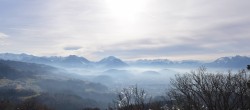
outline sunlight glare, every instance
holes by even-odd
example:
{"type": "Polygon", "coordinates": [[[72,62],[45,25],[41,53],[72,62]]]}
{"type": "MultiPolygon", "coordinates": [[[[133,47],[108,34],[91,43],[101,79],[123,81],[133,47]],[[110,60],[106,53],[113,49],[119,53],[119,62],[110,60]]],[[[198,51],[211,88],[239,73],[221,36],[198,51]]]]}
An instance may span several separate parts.
{"type": "Polygon", "coordinates": [[[138,19],[138,15],[139,17],[140,13],[142,13],[146,11],[146,6],[147,0],[106,0],[106,5],[108,10],[111,15],[110,16],[120,21],[132,21],[138,19]]]}

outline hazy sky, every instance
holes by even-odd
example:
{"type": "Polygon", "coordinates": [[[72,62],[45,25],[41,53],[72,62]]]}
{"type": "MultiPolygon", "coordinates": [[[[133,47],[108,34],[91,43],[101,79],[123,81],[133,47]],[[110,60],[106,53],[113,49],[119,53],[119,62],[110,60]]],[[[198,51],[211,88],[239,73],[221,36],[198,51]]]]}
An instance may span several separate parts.
{"type": "Polygon", "coordinates": [[[223,56],[242,55],[250,55],[250,0],[0,0],[0,52],[22,53],[26,53],[43,56],[76,54],[90,59],[95,60],[111,55],[128,60],[142,58],[163,58],[176,59],[191,59],[208,60],[223,56]]]}

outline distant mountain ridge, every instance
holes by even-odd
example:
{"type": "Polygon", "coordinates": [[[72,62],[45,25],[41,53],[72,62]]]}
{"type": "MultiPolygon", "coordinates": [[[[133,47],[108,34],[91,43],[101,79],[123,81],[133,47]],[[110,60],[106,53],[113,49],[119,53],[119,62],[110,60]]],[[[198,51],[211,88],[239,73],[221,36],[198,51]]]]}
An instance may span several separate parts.
{"type": "Polygon", "coordinates": [[[167,59],[156,59],[150,60],[146,59],[140,60],[142,59],[138,60],[135,62],[137,65],[150,65],[148,66],[153,65],[157,65],[155,66],[159,65],[157,66],[162,65],[167,65],[175,63],[174,62],[167,59]]]}
{"type": "Polygon", "coordinates": [[[166,59],[156,59],[150,60],[144,59],[142,60],[138,60],[134,62],[131,63],[132,65],[144,67],[185,67],[198,66],[203,65],[202,61],[194,60],[189,60],[177,61],[173,61],[166,59]]]}
{"type": "Polygon", "coordinates": [[[156,59],[150,60],[146,59],[142,59],[126,63],[120,59],[113,56],[111,56],[104,58],[97,62],[91,61],[83,57],[78,56],[74,55],[70,55],[65,57],[58,56],[44,57],[40,57],[32,55],[24,54],[0,53],[0,59],[7,60],[19,61],[32,63],[45,64],[55,66],[69,67],[86,68],[118,68],[131,66],[148,67],[196,67],[204,65],[205,66],[209,67],[213,67],[240,68],[245,68],[245,66],[250,64],[250,57],[237,55],[232,57],[222,57],[215,60],[211,62],[207,63],[197,60],[192,60],[174,61],[167,59],[156,59]]]}
{"type": "Polygon", "coordinates": [[[104,58],[98,62],[96,62],[96,64],[104,67],[112,67],[110,68],[115,67],[125,67],[129,65],[127,64],[120,59],[117,58],[113,56],[109,56],[109,57],[104,58]]]}
{"type": "Polygon", "coordinates": [[[230,57],[223,57],[219,58],[212,62],[207,64],[206,65],[210,67],[219,67],[234,68],[246,68],[246,66],[250,64],[250,57],[237,55],[236,56],[230,57]]]}
{"type": "Polygon", "coordinates": [[[69,67],[88,68],[102,67],[109,68],[114,68],[125,67],[129,65],[127,64],[120,59],[113,56],[106,57],[99,61],[98,62],[90,61],[88,59],[74,55],[70,55],[65,57],[57,56],[45,57],[33,56],[35,55],[21,54],[3,53],[1,54],[0,55],[0,59],[5,60],[19,61],[23,62],[34,63],[43,64],[60,67],[69,67]]]}

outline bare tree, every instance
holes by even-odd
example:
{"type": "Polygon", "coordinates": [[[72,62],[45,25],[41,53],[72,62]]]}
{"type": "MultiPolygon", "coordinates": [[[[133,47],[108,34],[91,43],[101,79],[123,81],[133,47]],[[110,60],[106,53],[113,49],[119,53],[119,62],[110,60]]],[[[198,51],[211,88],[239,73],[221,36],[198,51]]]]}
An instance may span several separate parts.
{"type": "Polygon", "coordinates": [[[205,67],[201,67],[196,71],[192,71],[191,73],[183,74],[182,75],[178,74],[176,75],[175,79],[171,79],[171,88],[169,92],[168,91],[168,95],[173,102],[175,107],[175,108],[189,110],[228,110],[247,109],[247,104],[249,103],[247,100],[247,81],[249,78],[249,76],[245,70],[241,70],[237,73],[233,73],[229,70],[226,74],[224,73],[211,73],[207,72],[205,67]]]}
{"type": "MultiPolygon", "coordinates": [[[[247,83],[248,89],[250,89],[250,81],[249,79],[247,83]]],[[[250,70],[250,65],[247,65],[247,68],[249,72],[250,70]]]]}
{"type": "Polygon", "coordinates": [[[151,97],[148,96],[144,89],[140,89],[136,86],[131,86],[133,87],[125,88],[122,91],[118,93],[116,98],[113,102],[113,106],[112,104],[109,108],[109,110],[147,110],[151,107],[150,106],[151,97]]]}

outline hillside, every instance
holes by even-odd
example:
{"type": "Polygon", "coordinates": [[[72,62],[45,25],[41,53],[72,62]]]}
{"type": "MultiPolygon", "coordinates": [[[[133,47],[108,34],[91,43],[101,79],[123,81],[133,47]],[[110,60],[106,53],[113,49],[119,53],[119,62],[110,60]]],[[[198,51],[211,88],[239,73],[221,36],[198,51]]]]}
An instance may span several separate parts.
{"type": "Polygon", "coordinates": [[[68,103],[68,107],[63,110],[81,109],[85,107],[104,107],[108,101],[109,103],[114,95],[108,92],[108,88],[102,84],[94,83],[87,81],[81,80],[81,78],[77,79],[67,74],[71,73],[66,73],[61,71],[56,68],[50,66],[39,64],[29,63],[14,61],[10,61],[0,60],[0,92],[1,94],[0,99],[9,100],[13,102],[21,102],[30,99],[34,99],[39,100],[39,102],[55,109],[56,110],[61,110],[61,106],[69,101],[72,103],[68,103]],[[55,104],[48,103],[48,99],[55,104]]]}

